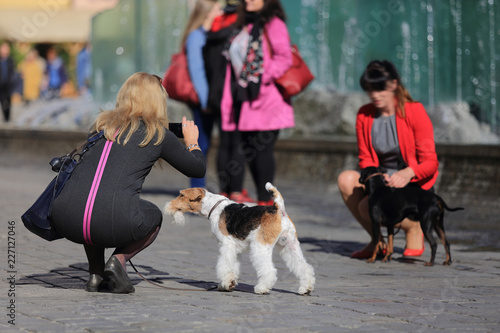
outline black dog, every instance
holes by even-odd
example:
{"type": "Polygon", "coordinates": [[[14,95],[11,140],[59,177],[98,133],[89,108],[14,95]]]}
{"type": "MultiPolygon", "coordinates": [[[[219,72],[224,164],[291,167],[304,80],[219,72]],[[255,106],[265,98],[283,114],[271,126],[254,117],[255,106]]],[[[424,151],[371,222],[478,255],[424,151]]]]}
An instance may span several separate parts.
{"type": "Polygon", "coordinates": [[[403,188],[393,188],[386,186],[383,175],[385,171],[381,168],[373,167],[367,167],[361,171],[360,183],[365,185],[365,190],[369,197],[369,211],[371,219],[373,223],[373,238],[377,243],[372,256],[367,262],[374,262],[382,244],[379,241],[381,224],[387,227],[388,235],[387,251],[383,261],[390,261],[393,250],[393,244],[394,226],[407,218],[413,221],[419,221],[421,225],[424,235],[431,247],[432,252],[430,261],[425,264],[425,266],[433,266],[437,247],[437,244],[433,236],[432,229],[436,231],[445,248],[446,254],[446,259],[442,265],[450,265],[452,262],[450,251],[450,246],[445,234],[443,221],[445,209],[449,211],[464,210],[460,207],[456,208],[449,208],[441,197],[429,191],[426,191],[416,186],[407,186],[403,188]]]}

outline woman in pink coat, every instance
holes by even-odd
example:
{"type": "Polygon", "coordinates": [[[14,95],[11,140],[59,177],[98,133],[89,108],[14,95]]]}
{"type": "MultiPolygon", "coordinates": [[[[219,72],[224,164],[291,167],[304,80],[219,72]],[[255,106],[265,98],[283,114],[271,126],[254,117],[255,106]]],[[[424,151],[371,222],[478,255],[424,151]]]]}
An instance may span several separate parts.
{"type": "Polygon", "coordinates": [[[285,22],[285,13],[279,0],[246,0],[240,4],[235,32],[227,51],[228,64],[221,104],[221,122],[222,136],[218,164],[226,169],[233,198],[238,195],[242,188],[244,164],[235,165],[243,157],[249,165],[257,190],[259,205],[270,204],[271,196],[265,189],[265,183],[273,181],[275,171],[274,146],[280,129],[294,127],[293,109],[289,99],[284,99],[275,85],[274,81],[282,76],[292,66],[292,57],[289,34],[285,22]],[[228,153],[228,148],[232,144],[232,153],[228,153]],[[225,155],[225,160],[220,158],[221,153],[225,155]]]}

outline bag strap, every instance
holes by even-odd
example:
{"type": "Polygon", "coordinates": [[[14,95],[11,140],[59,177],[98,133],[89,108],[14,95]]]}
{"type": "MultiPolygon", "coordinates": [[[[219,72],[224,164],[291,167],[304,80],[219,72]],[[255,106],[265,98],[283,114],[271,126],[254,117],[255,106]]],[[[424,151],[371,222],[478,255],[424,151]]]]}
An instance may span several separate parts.
{"type": "Polygon", "coordinates": [[[69,152],[68,156],[72,157],[78,154],[80,158],[91,147],[100,139],[104,136],[104,131],[100,131],[91,136],[85,141],[83,142],[76,148],[70,153],[69,152]],[[77,154],[76,153],[81,150],[81,153],[77,154]]]}
{"type": "MultiPolygon", "coordinates": [[[[57,193],[64,184],[60,185],[58,181],[60,176],[63,171],[70,174],[73,172],[75,166],[80,163],[85,152],[89,150],[96,142],[104,136],[104,131],[100,131],[90,137],[71,152],[59,158],[61,160],[61,164],[57,173],[56,180],[53,191],[52,198],[52,202],[57,197],[57,193]],[[81,150],[78,154],[77,152],[81,150]]],[[[50,217],[52,205],[49,209],[49,215],[50,217]]]]}

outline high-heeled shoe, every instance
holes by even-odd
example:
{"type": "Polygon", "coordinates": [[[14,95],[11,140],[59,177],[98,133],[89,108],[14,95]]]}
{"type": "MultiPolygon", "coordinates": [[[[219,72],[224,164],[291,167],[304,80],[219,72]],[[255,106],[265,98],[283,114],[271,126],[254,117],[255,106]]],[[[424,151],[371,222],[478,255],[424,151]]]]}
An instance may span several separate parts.
{"type": "Polygon", "coordinates": [[[113,293],[134,293],[135,289],[131,282],[130,278],[118,259],[112,255],[105,265],[104,271],[105,275],[109,278],[109,284],[108,282],[109,290],[113,293]]]}
{"type": "Polygon", "coordinates": [[[86,288],[85,290],[88,292],[98,292],[101,284],[104,280],[104,278],[96,274],[90,274],[89,276],[89,280],[87,281],[86,288]]]}
{"type": "Polygon", "coordinates": [[[420,249],[411,249],[405,248],[404,252],[403,253],[403,257],[416,257],[421,256],[424,252],[425,248],[425,244],[424,235],[422,235],[422,248],[420,249]]]}

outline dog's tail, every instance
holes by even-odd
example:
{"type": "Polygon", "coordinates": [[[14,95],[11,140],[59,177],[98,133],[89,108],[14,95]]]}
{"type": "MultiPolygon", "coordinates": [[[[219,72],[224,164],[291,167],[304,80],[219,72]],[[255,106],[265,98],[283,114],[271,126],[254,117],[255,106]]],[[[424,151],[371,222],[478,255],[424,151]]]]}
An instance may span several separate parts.
{"type": "Polygon", "coordinates": [[[269,182],[267,182],[265,187],[267,191],[271,194],[274,201],[274,205],[277,209],[281,211],[283,215],[286,215],[285,209],[284,200],[281,194],[275,186],[274,186],[269,182]]]}
{"type": "Polygon", "coordinates": [[[452,208],[448,207],[444,200],[439,196],[436,195],[439,200],[439,201],[443,208],[449,211],[453,211],[464,210],[464,208],[462,207],[458,207],[452,208]]]}

